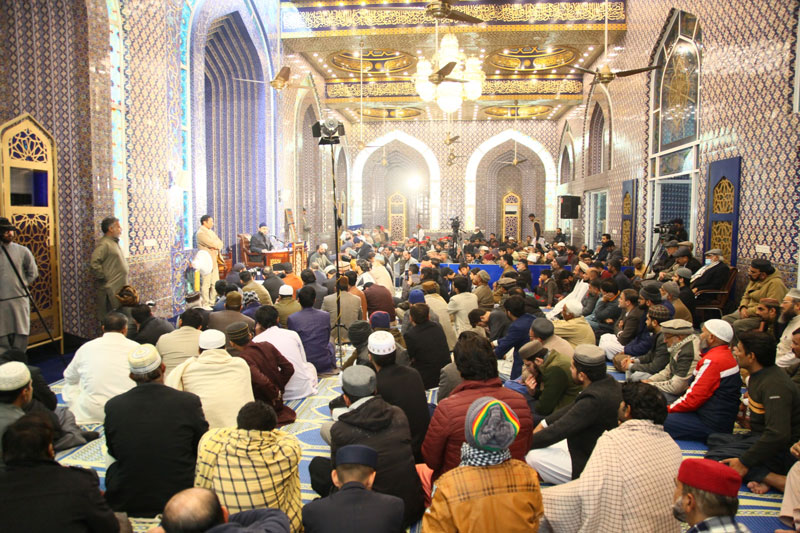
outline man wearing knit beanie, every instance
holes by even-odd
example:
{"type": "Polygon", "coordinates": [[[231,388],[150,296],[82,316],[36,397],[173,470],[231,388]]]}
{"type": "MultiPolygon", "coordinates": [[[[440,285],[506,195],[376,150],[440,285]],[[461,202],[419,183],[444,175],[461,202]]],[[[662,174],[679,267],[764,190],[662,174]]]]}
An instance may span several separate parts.
{"type": "Polygon", "coordinates": [[[627,372],[626,376],[628,381],[640,381],[648,378],[664,369],[670,361],[670,355],[661,328],[661,324],[671,319],[669,311],[665,305],[652,305],[648,311],[646,319],[646,327],[653,337],[653,341],[651,349],[643,355],[638,357],[632,357],[622,353],[615,356],[613,360],[614,365],[618,371],[627,372]]]}
{"type": "Polygon", "coordinates": [[[422,531],[490,532],[506,530],[507,524],[513,523],[532,531],[536,531],[543,512],[541,492],[536,472],[521,461],[511,458],[508,448],[515,439],[520,429],[520,422],[513,410],[504,402],[491,397],[481,397],[472,402],[467,412],[465,420],[465,441],[461,448],[461,465],[438,478],[431,506],[423,517],[422,531]]]}

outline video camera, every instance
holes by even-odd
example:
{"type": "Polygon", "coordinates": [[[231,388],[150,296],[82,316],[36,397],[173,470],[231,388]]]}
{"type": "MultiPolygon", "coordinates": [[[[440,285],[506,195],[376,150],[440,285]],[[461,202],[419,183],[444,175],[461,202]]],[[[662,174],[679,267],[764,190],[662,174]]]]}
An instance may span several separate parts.
{"type": "Polygon", "coordinates": [[[460,229],[461,225],[460,217],[456,216],[449,219],[451,224],[451,229],[452,227],[453,231],[457,233],[460,229]]]}
{"type": "Polygon", "coordinates": [[[662,223],[654,225],[653,230],[653,234],[659,234],[659,239],[667,241],[671,240],[675,240],[676,229],[674,223],[662,223]]]}

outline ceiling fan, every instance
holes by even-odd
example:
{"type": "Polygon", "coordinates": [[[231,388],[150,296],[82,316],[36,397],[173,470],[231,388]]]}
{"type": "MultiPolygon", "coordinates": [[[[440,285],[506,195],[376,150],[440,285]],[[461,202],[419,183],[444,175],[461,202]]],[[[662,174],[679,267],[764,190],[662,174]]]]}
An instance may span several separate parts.
{"type": "MultiPolygon", "coordinates": [[[[517,146],[517,142],[515,137],[514,139],[514,158],[510,161],[500,161],[500,163],[509,164],[516,167],[519,164],[527,161],[527,158],[518,158],[517,146]]],[[[520,110],[519,109],[518,100],[515,100],[514,103],[515,112],[513,118],[515,127],[516,129],[516,122],[519,115],[520,110]]],[[[509,106],[507,115],[511,116],[511,108],[509,106]]]]}
{"type": "Polygon", "coordinates": [[[410,7],[394,7],[372,6],[363,6],[363,9],[377,11],[424,11],[426,15],[439,20],[445,19],[460,22],[464,22],[474,24],[480,24],[485,22],[484,20],[467,14],[452,8],[453,0],[444,0],[440,1],[431,1],[426,6],[410,7]]]}
{"type": "Polygon", "coordinates": [[[303,88],[307,89],[312,88],[306,85],[288,83],[291,77],[291,68],[288,66],[283,66],[276,76],[271,81],[267,82],[259,80],[255,80],[240,78],[231,78],[237,81],[247,82],[249,83],[268,84],[277,91],[280,91],[286,88],[303,88]]]}
{"type": "Polygon", "coordinates": [[[451,137],[451,132],[447,132],[445,140],[443,141],[446,146],[448,146],[454,143],[459,143],[460,136],[456,135],[451,137]]]}
{"type": "Polygon", "coordinates": [[[593,86],[598,83],[606,85],[613,81],[614,79],[629,76],[662,68],[664,65],[658,65],[616,72],[612,71],[608,64],[608,0],[605,0],[604,5],[605,14],[604,33],[604,48],[603,55],[605,64],[593,71],[579,66],[571,66],[569,67],[587,74],[593,75],[594,77],[590,85],[593,86]]]}

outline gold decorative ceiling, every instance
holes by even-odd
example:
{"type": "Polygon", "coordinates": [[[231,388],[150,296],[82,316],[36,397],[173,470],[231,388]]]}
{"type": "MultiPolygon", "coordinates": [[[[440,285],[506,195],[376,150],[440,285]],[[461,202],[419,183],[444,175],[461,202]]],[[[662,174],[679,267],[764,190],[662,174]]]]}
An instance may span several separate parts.
{"type": "MultiPolygon", "coordinates": [[[[415,88],[416,63],[421,59],[431,59],[435,52],[436,21],[423,10],[396,11],[383,8],[424,8],[428,1],[343,0],[285,1],[281,1],[281,35],[289,65],[295,73],[302,74],[303,59],[325,78],[325,87],[320,87],[322,104],[339,111],[358,122],[361,98],[365,105],[364,120],[404,119],[433,120],[446,118],[436,104],[421,101],[415,88]],[[412,116],[409,105],[413,105],[419,113],[412,116]],[[387,109],[399,110],[384,118],[387,109]]],[[[547,110],[518,117],[556,119],[583,101],[583,76],[570,66],[590,67],[603,53],[605,11],[603,0],[582,2],[568,1],[453,1],[448,3],[453,9],[484,20],[483,24],[440,22],[438,26],[439,39],[448,32],[456,35],[462,53],[481,58],[486,76],[480,99],[463,105],[455,118],[464,120],[502,118],[496,111],[510,108],[547,110]]],[[[615,46],[626,30],[626,1],[608,1],[608,33],[610,58],[620,52],[615,46]]]]}

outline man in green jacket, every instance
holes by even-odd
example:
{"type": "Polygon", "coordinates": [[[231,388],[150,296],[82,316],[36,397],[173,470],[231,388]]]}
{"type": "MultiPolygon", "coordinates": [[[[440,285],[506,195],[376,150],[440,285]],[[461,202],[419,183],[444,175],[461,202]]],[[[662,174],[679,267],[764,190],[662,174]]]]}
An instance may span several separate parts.
{"type": "Polygon", "coordinates": [[[520,349],[520,355],[523,360],[524,367],[529,375],[525,380],[525,384],[534,420],[534,425],[555,411],[572,403],[580,392],[581,386],[573,381],[570,367],[572,358],[555,350],[548,350],[537,340],[528,343],[520,349]]]}
{"type": "Polygon", "coordinates": [[[748,271],[749,282],[741,298],[737,311],[722,317],[726,321],[732,325],[737,336],[742,332],[757,329],[760,324],[760,318],[757,313],[757,307],[761,298],[772,298],[778,301],[782,301],[787,291],[780,272],[778,272],[768,259],[757,258],[752,261],[748,271]]]}
{"type": "Polygon", "coordinates": [[[90,267],[97,283],[97,299],[96,310],[98,320],[102,321],[107,313],[119,307],[119,301],[116,297],[117,292],[128,283],[127,279],[129,268],[119,242],[122,230],[118,219],[114,217],[107,217],[101,221],[101,229],[104,235],[98,242],[91,256],[90,267]]]}

